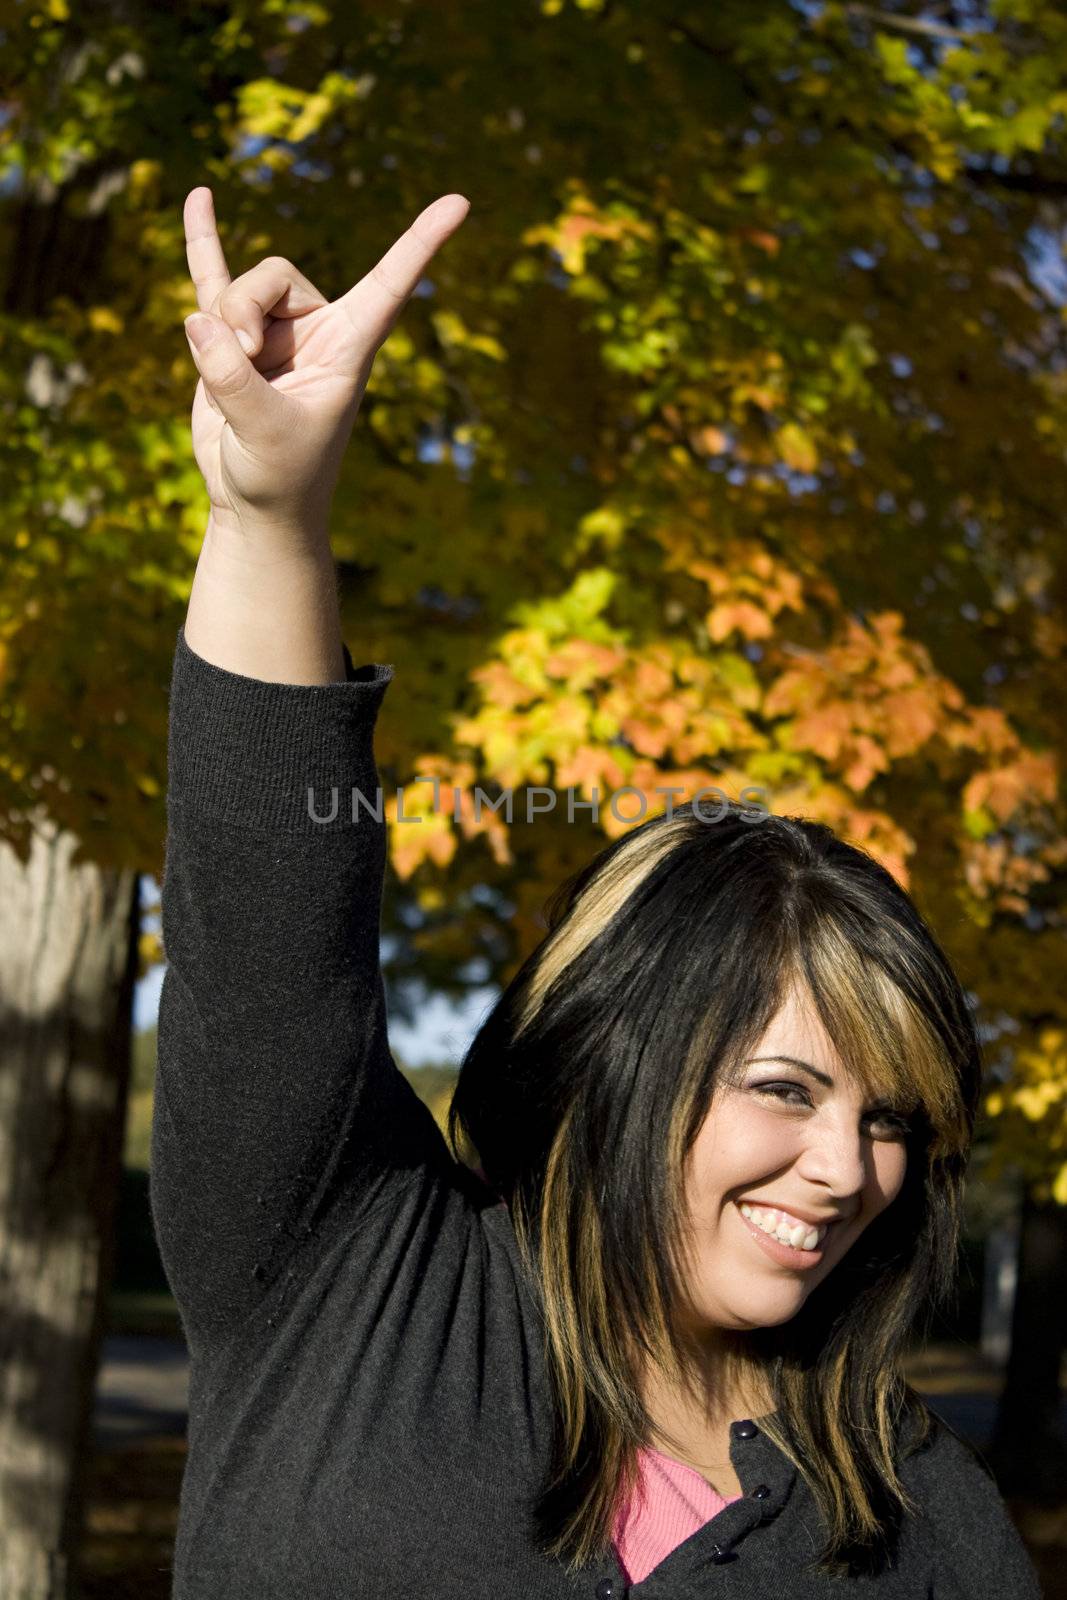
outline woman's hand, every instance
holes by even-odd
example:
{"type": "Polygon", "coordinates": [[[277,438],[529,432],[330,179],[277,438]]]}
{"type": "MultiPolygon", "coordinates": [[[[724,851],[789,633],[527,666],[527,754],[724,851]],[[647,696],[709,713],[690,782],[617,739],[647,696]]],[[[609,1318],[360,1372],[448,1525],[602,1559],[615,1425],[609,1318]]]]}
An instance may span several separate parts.
{"type": "Polygon", "coordinates": [[[436,251],[466,218],[470,203],[458,193],[443,196],[427,207],[366,276],[333,303],[285,258],[272,255],[232,282],[217,230],[211,190],[202,186],[189,193],[183,210],[188,262],[200,309],[185,322],[199,378],[191,412],[195,458],[207,485],[215,529],[256,538],[275,528],[289,541],[298,535],[324,536],[341,462],[376,356],[436,251]],[[238,340],[239,331],[248,337],[245,349],[238,340]]]}

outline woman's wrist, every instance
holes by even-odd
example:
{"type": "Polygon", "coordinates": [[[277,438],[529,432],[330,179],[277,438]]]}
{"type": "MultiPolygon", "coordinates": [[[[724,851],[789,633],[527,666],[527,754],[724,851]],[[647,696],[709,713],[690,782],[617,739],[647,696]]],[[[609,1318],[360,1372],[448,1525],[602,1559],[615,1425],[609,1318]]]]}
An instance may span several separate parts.
{"type": "Polygon", "coordinates": [[[211,518],[209,522],[194,577],[185,627],[185,643],[204,660],[230,671],[268,681],[303,685],[345,681],[336,570],[325,527],[265,525],[235,533],[211,518]]]}
{"type": "Polygon", "coordinates": [[[214,505],[210,510],[205,532],[204,548],[217,550],[236,562],[245,562],[254,567],[267,566],[301,556],[331,560],[328,514],[309,510],[299,516],[282,514],[274,516],[244,513],[240,519],[214,505]]]}

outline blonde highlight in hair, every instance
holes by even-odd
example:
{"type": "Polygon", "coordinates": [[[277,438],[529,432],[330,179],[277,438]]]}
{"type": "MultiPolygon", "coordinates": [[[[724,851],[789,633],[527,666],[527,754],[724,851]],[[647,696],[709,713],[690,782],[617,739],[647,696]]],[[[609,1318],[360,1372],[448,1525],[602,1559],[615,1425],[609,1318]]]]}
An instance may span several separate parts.
{"type": "Polygon", "coordinates": [[[535,1513],[541,1549],[576,1569],[604,1555],[618,1508],[637,1482],[637,1450],[654,1435],[642,1381],[651,1369],[695,1388],[700,1379],[688,1326],[686,1172],[689,1154],[719,1091],[732,1081],[790,992],[810,998],[839,1054],[845,1074],[870,1094],[888,1095],[909,1121],[907,1170],[901,1191],[786,1324],[725,1336],[722,1375],[729,1392],[767,1398],[759,1424],[811,1486],[826,1533],[817,1568],[827,1575],[875,1572],[891,1555],[901,1519],[916,1512],[899,1475],[900,1462],[927,1437],[931,1414],[902,1376],[903,1354],[953,1294],[965,1168],[982,1077],[978,1037],[957,979],[928,926],[893,877],[868,854],[808,819],[750,814],[733,804],[713,823],[689,805],[633,828],[560,886],[547,905],[548,932],[503,993],[467,1052],[448,1117],[453,1152],[472,1147],[491,1187],[506,1200],[540,1314],[555,1426],[552,1457],[535,1513]]]}

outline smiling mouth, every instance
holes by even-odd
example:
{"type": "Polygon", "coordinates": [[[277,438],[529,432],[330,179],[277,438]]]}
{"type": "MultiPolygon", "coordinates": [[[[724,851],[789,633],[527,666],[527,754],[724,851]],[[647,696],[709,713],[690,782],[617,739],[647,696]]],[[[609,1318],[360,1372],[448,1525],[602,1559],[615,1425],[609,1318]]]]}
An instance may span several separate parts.
{"type": "Polygon", "coordinates": [[[815,1225],[806,1223],[777,1208],[766,1207],[750,1202],[740,1202],[738,1208],[742,1214],[765,1233],[787,1247],[810,1251],[822,1244],[828,1230],[828,1224],[815,1225]]]}
{"type": "Polygon", "coordinates": [[[828,1234],[837,1223],[831,1222],[817,1227],[787,1216],[776,1208],[762,1207],[747,1201],[733,1202],[746,1228],[772,1257],[784,1265],[801,1268],[817,1266],[824,1258],[824,1245],[828,1234]]]}

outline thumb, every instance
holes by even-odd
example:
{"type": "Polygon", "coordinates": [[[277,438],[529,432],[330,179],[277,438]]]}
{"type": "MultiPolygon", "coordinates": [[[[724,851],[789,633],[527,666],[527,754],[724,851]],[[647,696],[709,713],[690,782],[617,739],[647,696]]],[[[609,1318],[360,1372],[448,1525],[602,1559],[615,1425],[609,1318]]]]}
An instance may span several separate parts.
{"type": "Polygon", "coordinates": [[[283,397],[258,372],[240,344],[234,331],[225,320],[199,311],[186,318],[184,324],[193,359],[208,395],[239,436],[249,442],[276,427],[285,425],[283,397]]]}

